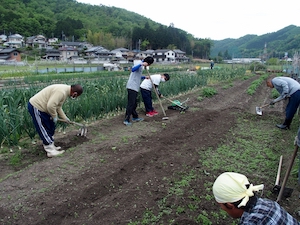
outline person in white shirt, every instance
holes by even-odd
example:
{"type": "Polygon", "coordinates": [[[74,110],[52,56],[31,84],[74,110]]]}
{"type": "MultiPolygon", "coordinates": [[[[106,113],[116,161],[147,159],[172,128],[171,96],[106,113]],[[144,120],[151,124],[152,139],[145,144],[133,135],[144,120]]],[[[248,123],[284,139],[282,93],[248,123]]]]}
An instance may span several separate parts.
{"type": "Polygon", "coordinates": [[[169,74],[165,73],[163,74],[155,74],[150,76],[150,78],[146,79],[144,79],[140,86],[142,98],[143,98],[144,106],[145,106],[146,116],[151,117],[152,117],[159,114],[158,113],[153,107],[152,102],[152,82],[153,82],[155,88],[160,98],[162,96],[158,88],[160,82],[164,82],[169,80],[170,78],[169,74]]]}

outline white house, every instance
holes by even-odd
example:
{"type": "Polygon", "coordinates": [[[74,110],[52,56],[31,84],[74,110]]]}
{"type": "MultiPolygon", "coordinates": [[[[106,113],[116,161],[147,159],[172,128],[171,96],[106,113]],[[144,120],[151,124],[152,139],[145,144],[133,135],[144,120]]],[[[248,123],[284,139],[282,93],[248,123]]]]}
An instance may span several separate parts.
{"type": "Polygon", "coordinates": [[[48,45],[53,45],[57,43],[58,43],[59,39],[57,38],[49,38],[48,41],[48,45]]]}
{"type": "Polygon", "coordinates": [[[160,50],[155,50],[152,56],[154,58],[155,62],[175,62],[175,52],[171,50],[165,49],[158,49],[160,50]]]}
{"type": "Polygon", "coordinates": [[[0,35],[0,43],[6,42],[7,40],[7,36],[5,34],[1,34],[3,35],[0,35]]]}
{"type": "Polygon", "coordinates": [[[18,48],[23,46],[24,44],[24,40],[23,36],[22,36],[18,34],[12,34],[14,35],[9,35],[7,38],[7,42],[6,42],[2,45],[14,48],[18,48]]]}

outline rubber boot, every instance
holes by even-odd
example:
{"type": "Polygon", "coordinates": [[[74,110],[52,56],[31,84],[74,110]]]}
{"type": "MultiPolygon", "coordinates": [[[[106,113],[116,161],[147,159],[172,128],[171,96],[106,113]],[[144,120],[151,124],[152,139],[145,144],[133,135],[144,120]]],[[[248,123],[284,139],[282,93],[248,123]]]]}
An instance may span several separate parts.
{"type": "Polygon", "coordinates": [[[54,145],[56,150],[58,151],[62,148],[60,146],[56,146],[54,145]]]}
{"type": "Polygon", "coordinates": [[[55,145],[54,147],[54,143],[48,145],[44,145],[44,148],[47,153],[47,155],[49,158],[54,157],[60,155],[66,151],[62,150],[63,151],[57,151],[55,145]]]}
{"type": "Polygon", "coordinates": [[[291,120],[289,119],[285,119],[284,123],[282,124],[276,124],[277,127],[281,129],[287,129],[285,130],[290,129],[291,120]]]}
{"type": "MultiPolygon", "coordinates": [[[[56,146],[54,145],[55,146],[55,148],[57,151],[61,149],[61,147],[60,146],[56,146]]],[[[52,139],[54,139],[52,135],[52,139]]],[[[54,144],[54,143],[53,143],[54,144]]]]}

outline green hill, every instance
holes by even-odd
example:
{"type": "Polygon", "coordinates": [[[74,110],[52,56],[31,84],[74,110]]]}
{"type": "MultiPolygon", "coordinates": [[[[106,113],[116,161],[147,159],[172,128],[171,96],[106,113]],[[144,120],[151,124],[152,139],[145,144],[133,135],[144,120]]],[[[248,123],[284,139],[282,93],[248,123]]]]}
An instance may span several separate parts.
{"type": "Polygon", "coordinates": [[[294,25],[290,25],[278,31],[271,33],[265,34],[260,36],[254,35],[247,35],[242,37],[238,39],[226,39],[218,41],[213,41],[214,44],[211,52],[211,56],[217,56],[220,52],[224,54],[227,50],[230,56],[238,58],[239,57],[259,57],[262,53],[266,44],[267,49],[269,57],[283,57],[285,52],[288,52],[291,57],[295,52],[300,50],[300,28],[294,25]]]}

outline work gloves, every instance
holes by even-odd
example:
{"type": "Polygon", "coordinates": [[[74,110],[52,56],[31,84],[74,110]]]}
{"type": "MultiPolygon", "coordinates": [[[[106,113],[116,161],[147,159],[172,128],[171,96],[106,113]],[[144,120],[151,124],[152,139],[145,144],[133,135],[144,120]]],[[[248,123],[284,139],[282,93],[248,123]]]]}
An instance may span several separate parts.
{"type": "MultiPolygon", "coordinates": [[[[58,117],[53,117],[53,122],[56,124],[58,120],[58,117]]],[[[66,116],[65,122],[67,123],[71,123],[70,119],[67,117],[66,116]]]]}
{"type": "Polygon", "coordinates": [[[300,133],[300,127],[298,130],[297,136],[295,136],[294,145],[296,146],[297,144],[300,148],[300,139],[299,141],[300,133]]]}
{"type": "Polygon", "coordinates": [[[58,120],[58,117],[53,117],[53,122],[56,124],[58,120]]]}
{"type": "Polygon", "coordinates": [[[298,136],[295,136],[294,144],[296,147],[296,145],[300,146],[300,142],[298,138],[298,136]]]}
{"type": "Polygon", "coordinates": [[[275,103],[273,99],[269,104],[270,105],[274,105],[275,103]]]}

